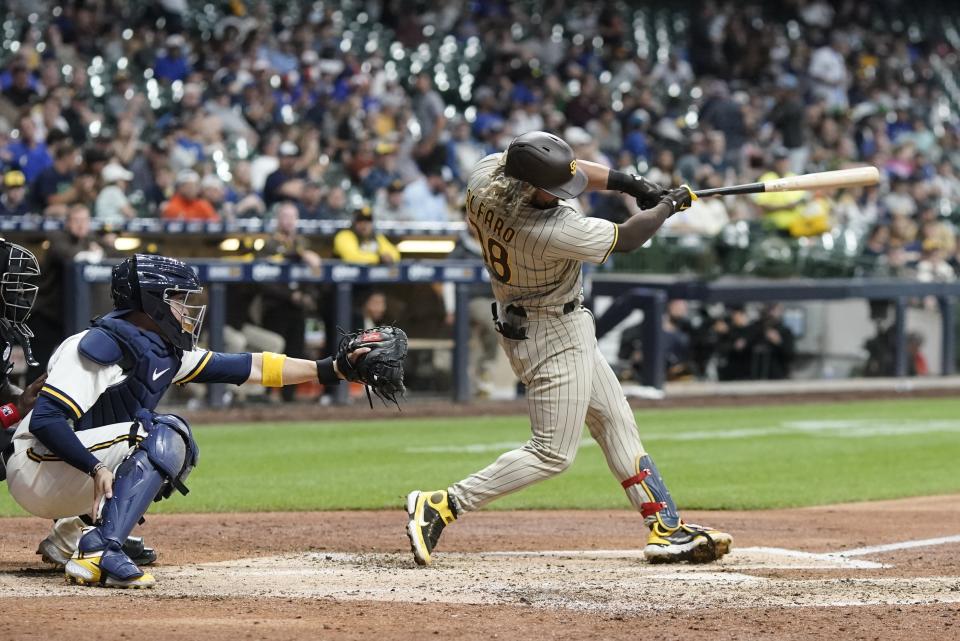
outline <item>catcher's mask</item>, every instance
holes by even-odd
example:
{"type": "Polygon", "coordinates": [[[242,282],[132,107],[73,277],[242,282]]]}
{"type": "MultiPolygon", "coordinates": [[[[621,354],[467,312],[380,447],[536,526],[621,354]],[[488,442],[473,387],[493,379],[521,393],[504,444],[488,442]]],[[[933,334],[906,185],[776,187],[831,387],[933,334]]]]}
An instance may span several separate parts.
{"type": "Polygon", "coordinates": [[[38,293],[38,285],[30,281],[41,276],[37,259],[30,251],[17,244],[0,239],[0,306],[0,330],[7,342],[19,344],[23,349],[26,361],[32,366],[38,365],[33,356],[30,343],[33,333],[26,323],[30,315],[38,293]]]}
{"type": "Polygon", "coordinates": [[[176,347],[183,350],[194,350],[201,331],[207,305],[197,302],[203,290],[194,271],[182,261],[164,257],[138,254],[123,261],[114,268],[112,276],[112,292],[115,308],[119,310],[127,309],[141,311],[149,316],[158,326],[163,337],[176,347]]]}

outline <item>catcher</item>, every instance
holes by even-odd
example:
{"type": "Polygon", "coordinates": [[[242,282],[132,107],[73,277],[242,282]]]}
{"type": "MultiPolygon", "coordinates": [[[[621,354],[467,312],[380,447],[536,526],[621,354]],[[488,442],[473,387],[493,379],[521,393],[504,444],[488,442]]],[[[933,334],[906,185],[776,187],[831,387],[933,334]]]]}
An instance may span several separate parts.
{"type": "Polygon", "coordinates": [[[252,383],[276,387],[318,379],[325,384],[338,384],[340,379],[364,383],[386,400],[403,393],[402,358],[406,351],[406,335],[392,326],[360,333],[343,342],[337,355],[315,362],[272,353],[225,354],[196,349],[206,306],[196,301],[203,291],[192,268],[175,259],[137,254],[117,265],[112,272],[113,311],[94,320],[90,328],[65,340],[50,358],[47,377],[34,409],[18,426],[6,465],[9,492],[24,509],[38,517],[58,519],[88,512],[97,525],[84,532],[64,570],[70,582],[121,588],[151,587],[156,579],[139,568],[122,546],[151,503],[168,497],[176,490],[186,495],[186,480],[198,461],[199,452],[188,423],[178,416],[153,412],[170,385],[194,382],[252,383]]]}

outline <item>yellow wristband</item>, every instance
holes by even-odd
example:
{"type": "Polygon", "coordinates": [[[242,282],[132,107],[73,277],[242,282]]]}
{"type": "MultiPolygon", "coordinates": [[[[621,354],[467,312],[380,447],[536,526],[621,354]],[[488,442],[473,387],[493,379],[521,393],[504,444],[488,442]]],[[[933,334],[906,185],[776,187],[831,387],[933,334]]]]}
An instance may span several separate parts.
{"type": "Polygon", "coordinates": [[[283,387],[283,365],[287,355],[268,352],[262,352],[262,385],[266,387],[283,387]]]}

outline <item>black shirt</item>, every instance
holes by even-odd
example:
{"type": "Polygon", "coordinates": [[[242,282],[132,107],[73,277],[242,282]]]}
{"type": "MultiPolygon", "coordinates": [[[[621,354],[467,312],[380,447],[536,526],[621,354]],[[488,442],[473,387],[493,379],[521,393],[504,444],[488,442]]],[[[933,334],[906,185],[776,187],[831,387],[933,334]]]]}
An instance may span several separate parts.
{"type": "Polygon", "coordinates": [[[64,192],[72,186],[75,176],[73,172],[69,172],[62,174],[56,170],[55,166],[50,166],[40,173],[31,186],[31,196],[34,206],[42,213],[45,208],[49,205],[49,198],[54,195],[64,192]]]}

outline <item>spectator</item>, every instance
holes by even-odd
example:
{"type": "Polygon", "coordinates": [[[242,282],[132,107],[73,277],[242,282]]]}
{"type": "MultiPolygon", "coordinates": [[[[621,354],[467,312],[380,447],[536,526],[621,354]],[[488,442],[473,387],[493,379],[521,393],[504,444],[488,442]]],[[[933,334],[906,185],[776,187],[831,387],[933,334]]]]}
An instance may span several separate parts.
{"type": "Polygon", "coordinates": [[[395,145],[387,143],[380,143],[375,146],[376,157],[374,165],[363,179],[361,186],[364,196],[371,199],[375,198],[380,190],[386,187],[395,180],[401,180],[400,175],[396,168],[397,160],[397,151],[395,145]]]}
{"type": "Polygon", "coordinates": [[[130,165],[130,170],[134,177],[131,181],[130,186],[131,193],[147,215],[154,216],[160,207],[172,194],[167,192],[166,187],[171,186],[168,147],[163,139],[152,142],[146,149],[146,153],[137,154],[130,165]]]}
{"type": "Polygon", "coordinates": [[[678,57],[675,52],[671,52],[666,61],[657,62],[652,69],[650,80],[654,83],[667,87],[671,95],[679,95],[679,92],[687,89],[694,79],[692,68],[688,62],[678,57]]]}
{"type": "Polygon", "coordinates": [[[348,218],[347,203],[347,195],[345,189],[339,185],[333,185],[327,192],[323,205],[323,213],[322,218],[330,220],[343,220],[348,218]]]}
{"type": "Polygon", "coordinates": [[[717,346],[720,362],[718,366],[718,374],[721,381],[747,380],[751,378],[752,372],[752,353],[754,328],[751,324],[745,308],[741,305],[730,306],[728,320],[717,324],[717,329],[719,341],[717,346]]]}
{"type": "Polygon", "coordinates": [[[709,95],[703,106],[700,115],[700,121],[723,134],[726,150],[726,162],[736,165],[742,147],[747,140],[747,130],[742,106],[735,99],[730,96],[728,86],[722,81],[714,81],[709,90],[709,95]]]}
{"type": "Polygon", "coordinates": [[[200,176],[193,170],[183,170],[177,175],[176,184],[176,192],[167,204],[163,211],[163,219],[170,220],[205,221],[215,222],[220,219],[212,204],[200,196],[200,176]]]}
{"type": "MultiPolygon", "coordinates": [[[[307,315],[315,313],[318,308],[317,296],[309,287],[305,287],[296,281],[266,285],[262,289],[263,325],[283,337],[286,354],[296,357],[306,357],[305,331],[307,315]]],[[[276,230],[260,252],[260,256],[309,266],[314,271],[319,270],[321,263],[319,255],[310,249],[306,239],[299,235],[298,228],[299,216],[296,204],[286,201],[278,205],[276,211],[276,230]]],[[[295,400],[295,386],[286,386],[280,392],[285,403],[295,400]]]]}
{"type": "Polygon", "coordinates": [[[845,36],[839,33],[835,33],[830,43],[825,43],[814,51],[810,59],[808,74],[814,82],[813,89],[816,94],[825,100],[828,109],[846,109],[848,105],[848,97],[847,92],[849,80],[845,57],[849,50],[845,36]]]}
{"type": "Polygon", "coordinates": [[[645,178],[659,184],[667,186],[678,184],[675,176],[676,170],[674,153],[669,148],[663,148],[657,153],[654,166],[645,174],[645,178]]]}
{"type": "Polygon", "coordinates": [[[349,263],[362,264],[391,264],[400,261],[400,253],[392,243],[382,234],[375,233],[372,210],[368,207],[355,208],[352,228],[339,231],[334,238],[334,255],[349,263]]]}
{"type": "Polygon", "coordinates": [[[122,166],[116,163],[110,163],[103,168],[101,178],[104,186],[98,195],[95,202],[95,218],[102,223],[113,225],[119,225],[136,216],[136,210],[130,203],[125,192],[129,181],[133,179],[133,174],[122,166]]]}
{"type": "Polygon", "coordinates": [[[296,144],[290,141],[284,141],[279,147],[279,167],[266,178],[263,190],[263,197],[265,205],[269,208],[281,200],[299,200],[302,194],[304,173],[296,169],[300,158],[300,149],[296,144]]]}
{"type": "Polygon", "coordinates": [[[63,230],[52,232],[49,237],[49,246],[41,261],[41,275],[36,303],[30,319],[30,326],[34,334],[32,342],[33,353],[39,365],[28,370],[30,381],[45,371],[48,359],[66,336],[67,301],[69,297],[65,288],[67,268],[74,262],[98,262],[105,256],[106,248],[92,237],[90,230],[90,211],[85,205],[75,204],[70,207],[67,213],[63,230]]]}
{"type": "Polygon", "coordinates": [[[948,262],[948,258],[955,249],[955,243],[948,241],[936,238],[929,238],[923,242],[921,260],[917,263],[916,274],[917,280],[921,282],[952,282],[957,280],[957,274],[952,265],[948,262]]]}
{"type": "Polygon", "coordinates": [[[798,81],[794,75],[784,75],[778,82],[776,94],[776,102],[768,116],[771,124],[775,127],[779,135],[782,146],[787,149],[791,160],[790,169],[795,174],[803,173],[809,153],[809,149],[805,144],[805,125],[804,121],[805,113],[804,106],[797,90],[798,81]]]}
{"type": "Polygon", "coordinates": [[[406,209],[404,196],[405,190],[405,186],[402,180],[395,180],[389,184],[378,200],[376,207],[376,216],[379,221],[384,222],[400,222],[412,220],[413,216],[406,209]]]}
{"type": "Polygon", "coordinates": [[[224,218],[228,220],[233,220],[233,210],[232,203],[226,202],[226,192],[223,183],[216,174],[207,174],[202,179],[200,183],[201,191],[201,198],[210,203],[214,210],[218,212],[224,218]]]}
{"type": "Polygon", "coordinates": [[[18,170],[10,170],[3,174],[3,191],[0,195],[0,218],[5,218],[13,216],[20,216],[29,213],[31,210],[26,198],[26,180],[24,174],[18,170]]]}
{"type": "Polygon", "coordinates": [[[765,306],[753,332],[753,362],[751,372],[751,378],[774,380],[786,379],[790,377],[790,370],[795,354],[795,341],[793,333],[783,322],[783,304],[775,303],[765,306]]]}
{"type": "Polygon", "coordinates": [[[19,168],[26,178],[28,184],[32,184],[41,173],[51,165],[53,161],[44,142],[37,135],[36,126],[29,114],[24,114],[19,119],[18,138],[11,142],[2,150],[3,163],[10,168],[19,168]]]}
{"type": "MultiPolygon", "coordinates": [[[[668,381],[688,380],[694,373],[692,354],[693,327],[688,317],[688,307],[686,301],[677,299],[668,303],[666,312],[661,321],[663,326],[664,348],[668,381]]],[[[643,380],[644,354],[642,339],[644,325],[641,323],[623,330],[618,354],[620,359],[628,363],[635,380],[643,380]]]]}
{"type": "Polygon", "coordinates": [[[30,104],[37,95],[33,80],[26,64],[21,60],[15,59],[10,69],[11,79],[11,83],[2,92],[2,97],[16,108],[21,108],[30,104]]]}
{"type": "Polygon", "coordinates": [[[649,150],[647,138],[645,131],[649,124],[649,115],[644,109],[637,109],[630,116],[628,122],[629,127],[623,143],[623,148],[630,152],[635,160],[643,159],[645,160],[649,158],[649,150]]]}
{"type": "MultiPolygon", "coordinates": [[[[798,224],[804,216],[806,202],[808,197],[807,192],[770,192],[753,195],[753,199],[762,213],[764,223],[770,227],[785,234],[789,234],[792,227],[798,224]]],[[[779,147],[772,151],[772,163],[773,169],[761,175],[757,181],[764,182],[794,175],[790,170],[790,158],[789,153],[785,148],[779,147]]]]}
{"type": "Polygon", "coordinates": [[[63,140],[54,150],[54,160],[52,165],[41,172],[31,186],[32,199],[37,211],[49,216],[64,217],[69,206],[76,203],[92,203],[95,197],[95,181],[88,175],[78,173],[80,166],[80,156],[71,143],[63,140]]]}
{"type": "Polygon", "coordinates": [[[251,166],[249,162],[240,162],[235,165],[226,200],[232,204],[235,217],[240,218],[245,218],[262,216],[266,211],[266,207],[261,197],[253,188],[251,181],[251,166]]]}
{"type": "Polygon", "coordinates": [[[464,186],[472,168],[487,154],[486,148],[478,141],[471,138],[470,131],[470,124],[466,121],[461,119],[455,124],[452,136],[447,145],[447,157],[446,166],[452,171],[453,177],[460,185],[464,186]]]}
{"type": "Polygon", "coordinates": [[[298,204],[300,219],[305,220],[313,220],[324,219],[327,217],[328,211],[324,204],[324,186],[318,181],[309,180],[305,182],[300,202],[298,204]]]}
{"type": "Polygon", "coordinates": [[[184,53],[186,42],[183,36],[179,34],[172,34],[165,40],[165,47],[156,58],[153,67],[154,73],[157,79],[170,82],[178,80],[185,81],[191,70],[190,64],[184,53]]]}
{"type": "Polygon", "coordinates": [[[419,124],[421,138],[426,139],[433,137],[446,126],[446,119],[444,115],[444,101],[437,91],[433,90],[431,74],[422,71],[414,77],[414,95],[412,101],[413,112],[419,124]]]}
{"type": "Polygon", "coordinates": [[[443,176],[441,170],[437,169],[429,169],[427,174],[406,185],[404,192],[404,208],[407,213],[408,220],[414,221],[446,223],[450,221],[450,209],[447,198],[446,186],[447,182],[443,176]]]}
{"type": "MultiPolygon", "coordinates": [[[[718,197],[702,198],[698,201],[696,210],[692,208],[678,213],[668,219],[662,229],[666,229],[675,234],[689,234],[708,237],[713,237],[719,234],[728,223],[730,218],[724,198],[718,197]]],[[[715,188],[724,185],[719,175],[708,167],[702,173],[702,178],[695,182],[703,188],[715,188]]]]}
{"type": "MultiPolygon", "coordinates": [[[[283,336],[265,327],[262,318],[260,287],[255,284],[233,284],[227,288],[225,322],[223,330],[224,349],[228,353],[261,352],[284,353],[285,345],[283,336]]],[[[242,386],[228,392],[241,403],[252,393],[258,396],[269,397],[269,388],[261,388],[259,392],[247,389],[250,386],[242,386]]]]}
{"type": "Polygon", "coordinates": [[[387,323],[387,299],[383,292],[376,290],[371,290],[367,295],[354,318],[353,327],[359,327],[367,329],[383,325],[387,323]]]}
{"type": "Polygon", "coordinates": [[[63,139],[69,136],[69,126],[62,114],[60,102],[60,97],[55,94],[50,94],[45,97],[39,110],[34,110],[33,119],[37,130],[36,137],[45,141],[48,146],[59,138],[63,139]]]}

